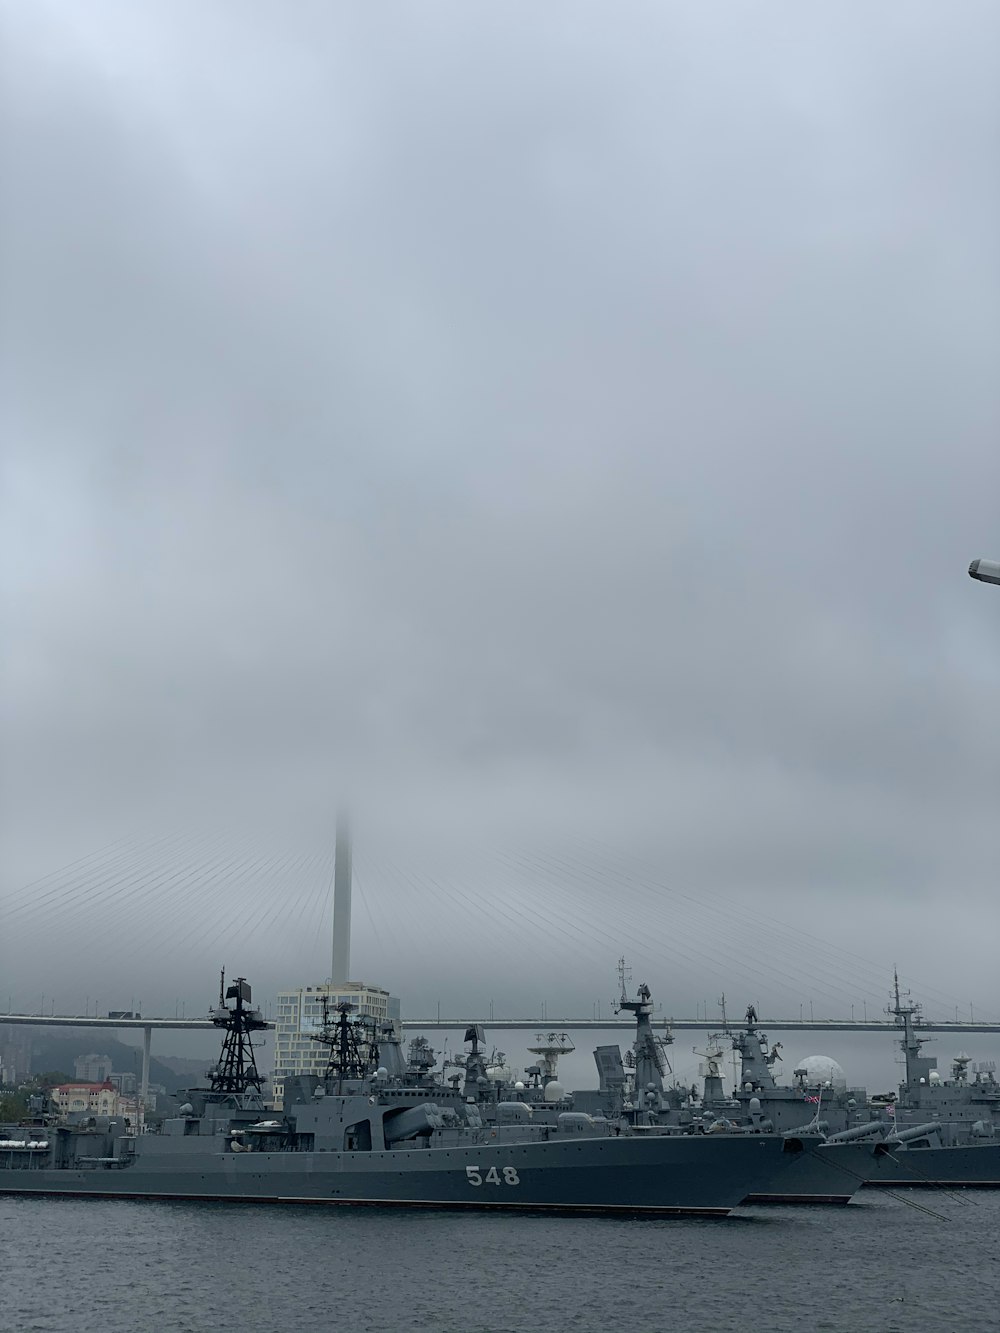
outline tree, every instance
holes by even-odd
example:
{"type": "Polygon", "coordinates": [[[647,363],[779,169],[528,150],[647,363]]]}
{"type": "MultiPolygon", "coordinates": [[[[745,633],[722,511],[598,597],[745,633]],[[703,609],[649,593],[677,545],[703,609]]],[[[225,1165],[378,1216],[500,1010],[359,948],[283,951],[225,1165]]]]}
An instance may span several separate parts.
{"type": "Polygon", "coordinates": [[[19,1091],[10,1091],[0,1095],[0,1121],[16,1121],[22,1119],[27,1113],[27,1099],[23,1092],[19,1091]]]}
{"type": "Polygon", "coordinates": [[[79,1082],[73,1076],[61,1071],[50,1071],[32,1076],[28,1086],[38,1089],[48,1089],[66,1083],[79,1082]]]}

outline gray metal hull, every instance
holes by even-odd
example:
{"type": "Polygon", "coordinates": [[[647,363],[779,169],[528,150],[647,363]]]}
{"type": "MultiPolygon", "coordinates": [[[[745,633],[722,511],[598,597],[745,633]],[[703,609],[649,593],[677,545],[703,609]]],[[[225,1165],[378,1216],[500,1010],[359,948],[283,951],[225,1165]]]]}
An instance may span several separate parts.
{"type": "Polygon", "coordinates": [[[1000,1188],[1000,1142],[935,1147],[909,1148],[885,1144],[870,1161],[865,1183],[871,1185],[914,1186],[931,1185],[957,1187],[1000,1188]]]}
{"type": "Polygon", "coordinates": [[[783,1152],[781,1142],[772,1137],[621,1137],[552,1143],[494,1144],[374,1152],[162,1153],[140,1151],[132,1163],[123,1167],[41,1168],[0,1171],[0,1193],[19,1194],[340,1204],[435,1206],[514,1209],[724,1215],[755,1189],[777,1180],[805,1154],[783,1152]]]}
{"type": "Polygon", "coordinates": [[[864,1183],[871,1167],[873,1149],[870,1144],[821,1144],[817,1148],[800,1154],[784,1172],[778,1173],[770,1186],[748,1196],[745,1203],[792,1204],[847,1204],[864,1183]]]}

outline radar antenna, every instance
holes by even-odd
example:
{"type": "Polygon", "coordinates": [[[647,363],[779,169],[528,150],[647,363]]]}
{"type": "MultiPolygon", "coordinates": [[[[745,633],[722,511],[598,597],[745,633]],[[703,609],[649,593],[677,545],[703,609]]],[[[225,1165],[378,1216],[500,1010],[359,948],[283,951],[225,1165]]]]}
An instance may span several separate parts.
{"type": "Polygon", "coordinates": [[[567,1033],[563,1032],[536,1033],[535,1045],[527,1048],[528,1052],[540,1056],[540,1075],[545,1083],[556,1080],[559,1056],[575,1051],[575,1045],[567,1033]]]}
{"type": "Polygon", "coordinates": [[[693,1047],[693,1053],[703,1058],[698,1066],[698,1074],[704,1081],[704,1094],[706,1103],[724,1097],[723,1076],[724,1055],[723,1050],[724,1034],[708,1032],[706,1045],[704,1050],[693,1047]]]}
{"type": "Polygon", "coordinates": [[[720,1034],[708,1033],[707,1050],[701,1050],[696,1047],[692,1047],[692,1052],[702,1058],[704,1065],[698,1070],[701,1076],[722,1077],[722,1064],[724,1057],[720,1034]]]}

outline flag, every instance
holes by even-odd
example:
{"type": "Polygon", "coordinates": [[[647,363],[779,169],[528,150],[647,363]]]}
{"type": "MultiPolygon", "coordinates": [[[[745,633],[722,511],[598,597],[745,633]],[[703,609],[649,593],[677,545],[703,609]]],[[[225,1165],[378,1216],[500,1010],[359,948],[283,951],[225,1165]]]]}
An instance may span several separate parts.
{"type": "Polygon", "coordinates": [[[818,1104],[820,1103],[820,1097],[816,1095],[805,1095],[803,1100],[809,1103],[818,1104]]]}
{"type": "Polygon", "coordinates": [[[886,1113],[890,1116],[895,1116],[895,1105],[891,1103],[886,1106],[886,1113]]]}

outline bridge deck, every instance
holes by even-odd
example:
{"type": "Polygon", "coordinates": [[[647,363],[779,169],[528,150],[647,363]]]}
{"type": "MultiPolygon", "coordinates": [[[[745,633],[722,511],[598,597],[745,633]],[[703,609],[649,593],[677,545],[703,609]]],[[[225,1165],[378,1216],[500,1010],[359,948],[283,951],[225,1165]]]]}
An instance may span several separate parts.
{"type": "MultiPolygon", "coordinates": [[[[489,1030],[556,1031],[595,1031],[632,1030],[635,1020],[618,1017],[603,1019],[557,1018],[546,1017],[525,1019],[501,1018],[407,1019],[402,1022],[403,1029],[410,1031],[458,1030],[477,1022],[489,1030]]],[[[206,1030],[215,1027],[209,1019],[150,1018],[114,1019],[93,1016],[0,1014],[0,1024],[20,1024],[37,1026],[94,1027],[109,1029],[206,1030]]],[[[882,1032],[899,1030],[894,1020],[860,1020],[822,1019],[814,1020],[761,1018],[756,1025],[760,1029],[776,1032],[882,1032]]],[[[966,1034],[1000,1034],[1000,1023],[937,1021],[917,1021],[916,1026],[923,1032],[966,1034]]],[[[678,1019],[657,1015],[653,1023],[660,1028],[665,1023],[675,1031],[689,1030],[703,1032],[720,1029],[722,1020],[678,1019]]],[[[742,1023],[730,1021],[729,1027],[741,1027],[742,1023]]]]}

